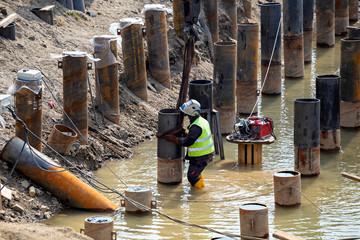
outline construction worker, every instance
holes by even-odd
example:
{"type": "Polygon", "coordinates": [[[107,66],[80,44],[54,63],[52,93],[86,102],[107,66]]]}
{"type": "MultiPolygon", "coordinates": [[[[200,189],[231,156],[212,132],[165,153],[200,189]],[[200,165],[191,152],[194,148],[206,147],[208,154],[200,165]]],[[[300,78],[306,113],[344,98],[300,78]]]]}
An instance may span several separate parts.
{"type": "Polygon", "coordinates": [[[190,121],[190,125],[188,127],[188,133],[186,137],[178,137],[174,135],[165,135],[164,138],[165,140],[173,142],[182,146],[188,147],[187,154],[185,158],[188,159],[190,164],[188,169],[187,176],[188,180],[193,187],[201,188],[205,186],[202,174],[202,172],[210,161],[212,161],[214,154],[214,145],[211,131],[210,126],[207,120],[200,116],[200,103],[194,99],[184,103],[179,109],[188,116],[190,121]]]}

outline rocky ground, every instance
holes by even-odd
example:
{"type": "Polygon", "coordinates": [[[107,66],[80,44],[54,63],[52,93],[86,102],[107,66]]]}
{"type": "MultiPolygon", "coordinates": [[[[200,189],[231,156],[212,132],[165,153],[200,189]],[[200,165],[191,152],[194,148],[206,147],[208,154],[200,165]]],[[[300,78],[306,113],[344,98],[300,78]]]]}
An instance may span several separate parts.
{"type": "MultiPolygon", "coordinates": [[[[141,11],[145,3],[160,3],[172,8],[172,0],[85,0],[87,10],[97,15],[92,17],[86,14],[76,11],[69,11],[57,2],[50,0],[1,0],[0,5],[0,18],[15,12],[19,15],[16,21],[16,40],[12,41],[0,37],[0,94],[4,94],[12,83],[17,71],[24,68],[33,69],[40,69],[44,74],[44,79],[59,102],[52,97],[49,89],[45,88],[43,95],[43,139],[46,141],[54,124],[62,122],[62,116],[59,104],[62,104],[62,71],[57,68],[57,60],[50,57],[51,53],[59,54],[64,51],[76,50],[92,53],[93,49],[89,41],[94,35],[108,34],[109,25],[125,17],[143,17],[141,11]],[[55,4],[55,25],[46,24],[29,11],[33,8],[40,7],[55,4]],[[48,103],[52,99],[55,103],[55,108],[50,110],[48,103]]],[[[91,146],[82,146],[76,142],[72,148],[68,159],[74,163],[81,169],[90,173],[103,165],[104,160],[122,160],[131,161],[131,148],[142,142],[154,137],[157,129],[157,114],[160,109],[175,107],[181,80],[181,75],[183,63],[182,56],[183,45],[175,36],[173,25],[173,16],[170,12],[167,17],[168,27],[169,53],[171,68],[171,88],[167,89],[159,84],[147,74],[150,85],[148,89],[149,102],[143,102],[129,91],[124,83],[121,48],[118,49],[118,57],[120,80],[120,102],[121,122],[120,127],[107,120],[103,121],[98,110],[94,112],[92,102],[89,94],[89,132],[119,151],[115,152],[93,137],[89,136],[89,142],[91,146]],[[96,157],[95,149],[100,157],[96,157]]],[[[24,239],[12,237],[10,229],[21,231],[20,227],[11,227],[4,222],[36,222],[49,218],[67,206],[61,202],[50,193],[15,171],[9,179],[7,187],[12,191],[12,200],[3,199],[3,208],[0,212],[1,229],[0,234],[0,239],[24,239]],[[29,197],[29,189],[32,185],[36,190],[35,197],[29,197]]],[[[197,64],[192,69],[190,79],[212,79],[212,71],[211,54],[206,35],[202,34],[201,40],[196,44],[197,54],[197,64]]],[[[13,117],[8,113],[0,115],[6,120],[6,129],[0,128],[0,150],[14,134],[15,130],[13,117]]],[[[220,40],[227,40],[229,36],[227,32],[229,25],[229,18],[221,9],[221,0],[219,0],[220,12],[220,40]]],[[[0,160],[0,167],[1,183],[4,184],[9,176],[12,166],[0,160]]],[[[257,1],[253,1],[252,14],[252,22],[259,18],[259,9],[257,1]]],[[[244,16],[242,1],[240,1],[238,11],[238,22],[249,21],[244,16]]],[[[92,92],[95,92],[94,70],[89,70],[92,92]]],[[[44,149],[44,153],[63,164],[50,150],[44,149]]],[[[82,239],[75,234],[53,239],[82,239]]],[[[33,233],[48,238],[36,229],[33,233]]],[[[67,232],[63,229],[57,229],[56,233],[67,232]]],[[[33,225],[25,225],[25,229],[33,225]]]]}

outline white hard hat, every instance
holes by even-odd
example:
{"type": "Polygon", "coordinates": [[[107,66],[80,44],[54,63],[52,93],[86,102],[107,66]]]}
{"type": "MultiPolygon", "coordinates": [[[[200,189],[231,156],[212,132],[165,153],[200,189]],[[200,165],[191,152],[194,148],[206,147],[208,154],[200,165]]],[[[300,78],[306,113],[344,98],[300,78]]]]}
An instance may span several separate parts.
{"type": "Polygon", "coordinates": [[[199,102],[193,99],[192,99],[187,102],[184,103],[180,108],[181,111],[188,115],[192,116],[196,116],[200,114],[200,107],[201,107],[199,102]]]}

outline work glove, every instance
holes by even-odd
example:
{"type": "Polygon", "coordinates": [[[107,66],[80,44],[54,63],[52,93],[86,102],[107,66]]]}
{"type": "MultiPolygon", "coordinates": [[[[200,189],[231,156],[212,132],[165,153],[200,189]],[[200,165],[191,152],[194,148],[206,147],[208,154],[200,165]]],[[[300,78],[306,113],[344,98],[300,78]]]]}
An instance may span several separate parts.
{"type": "Polygon", "coordinates": [[[163,138],[167,141],[172,142],[176,144],[178,144],[178,140],[179,138],[174,135],[165,135],[163,138]]]}

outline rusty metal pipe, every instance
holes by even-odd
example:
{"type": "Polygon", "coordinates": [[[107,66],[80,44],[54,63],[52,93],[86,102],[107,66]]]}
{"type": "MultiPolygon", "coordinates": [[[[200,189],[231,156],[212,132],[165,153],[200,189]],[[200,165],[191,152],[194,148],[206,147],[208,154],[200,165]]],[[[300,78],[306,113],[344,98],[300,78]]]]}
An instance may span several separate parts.
{"type": "Polygon", "coordinates": [[[312,43],[313,37],[312,39],[313,32],[313,28],[314,8],[314,0],[303,0],[303,26],[304,46],[304,62],[307,63],[312,61],[312,43]]]}
{"type": "Polygon", "coordinates": [[[312,176],[320,174],[320,100],[311,98],[305,98],[301,99],[294,99],[294,135],[295,157],[295,171],[299,171],[303,175],[312,176]]]}
{"type": "Polygon", "coordinates": [[[331,47],[335,45],[335,0],[316,0],[316,23],[317,45],[325,47],[331,47]]]}
{"type": "Polygon", "coordinates": [[[203,1],[204,11],[211,35],[212,39],[212,43],[219,41],[219,30],[218,11],[218,0],[206,0],[208,1],[203,1]]]}
{"type": "MultiPolygon", "coordinates": [[[[42,92],[41,85],[42,80],[26,80],[16,79],[15,82],[16,89],[20,90],[14,93],[15,99],[15,114],[26,124],[30,131],[31,131],[42,140],[42,92]],[[30,87],[33,86],[39,86],[40,88],[39,92],[37,93],[27,88],[21,88],[24,87],[30,87]]],[[[42,151],[42,146],[41,141],[29,133],[28,137],[30,145],[40,152],[42,151]]],[[[15,135],[25,141],[25,134],[23,125],[17,121],[15,123],[15,135]]]]}
{"type": "Polygon", "coordinates": [[[74,123],[77,129],[78,139],[82,145],[86,145],[88,137],[88,108],[87,85],[87,56],[72,56],[68,55],[63,57],[62,65],[63,73],[63,98],[64,110],[67,114],[63,114],[63,124],[71,128],[76,128],[72,125],[74,123]]]}
{"type": "Polygon", "coordinates": [[[102,35],[100,36],[96,36],[93,38],[94,48],[94,56],[101,59],[101,61],[95,63],[95,72],[96,100],[99,111],[108,119],[116,124],[120,124],[119,96],[118,68],[117,59],[117,42],[115,36],[102,35]]]}
{"type": "Polygon", "coordinates": [[[176,35],[182,39],[184,39],[184,29],[185,25],[184,8],[184,0],[173,0],[173,16],[174,14],[173,20],[174,24],[174,28],[176,35]]]}
{"type": "Polygon", "coordinates": [[[278,35],[276,35],[278,30],[279,24],[281,24],[281,3],[265,3],[261,5],[261,60],[261,77],[262,85],[264,84],[262,91],[263,94],[281,94],[281,25],[278,35]],[[275,47],[273,56],[270,67],[265,84],[264,83],[265,78],[268,67],[271,57],[274,45],[275,47]]]}
{"type": "Polygon", "coordinates": [[[341,87],[341,91],[340,124],[343,127],[356,127],[360,126],[360,121],[359,117],[360,111],[360,39],[351,39],[347,38],[341,40],[341,61],[340,65],[341,87]]]}
{"type": "Polygon", "coordinates": [[[236,118],[235,100],[236,94],[236,78],[237,56],[237,46],[236,42],[230,41],[226,41],[222,42],[218,42],[214,43],[214,62],[213,83],[214,87],[213,91],[214,103],[214,109],[218,111],[220,116],[221,133],[226,134],[232,132],[233,126],[235,122],[236,118]]]}
{"type": "Polygon", "coordinates": [[[167,32],[166,15],[166,11],[165,9],[161,11],[159,10],[147,10],[145,13],[146,29],[147,37],[149,70],[153,78],[166,87],[170,89],[170,67],[169,63],[168,42],[167,32]]]}
{"type": "Polygon", "coordinates": [[[350,26],[346,27],[348,28],[348,38],[351,39],[355,39],[360,40],[360,27],[350,26]]]}
{"type": "Polygon", "coordinates": [[[304,76],[304,50],[303,27],[303,0],[283,0],[283,14],[284,50],[284,59],[285,77],[292,78],[300,78],[304,76]]]}
{"type": "Polygon", "coordinates": [[[240,225],[241,235],[249,236],[252,237],[267,238],[269,237],[268,214],[268,208],[265,204],[253,203],[248,203],[240,206],[239,210],[240,216],[240,225]]]}
{"type": "Polygon", "coordinates": [[[68,155],[72,146],[75,141],[77,137],[77,132],[72,129],[64,125],[59,124],[55,124],[50,134],[47,142],[50,147],[51,147],[59,153],[61,154],[68,155]]]}
{"type": "MultiPolygon", "coordinates": [[[[147,207],[150,208],[152,207],[152,192],[150,188],[141,186],[134,186],[136,187],[131,187],[126,189],[125,191],[125,195],[126,197],[147,207]]],[[[141,208],[140,208],[131,203],[129,200],[125,199],[123,205],[125,206],[126,212],[131,213],[139,213],[146,212],[149,210],[141,208]]]]}
{"type": "MultiPolygon", "coordinates": [[[[157,177],[158,182],[171,184],[178,183],[182,182],[182,165],[183,147],[174,143],[169,142],[162,138],[158,138],[157,147],[158,164],[157,177]]],[[[166,132],[173,129],[177,127],[178,123],[178,117],[180,112],[175,109],[163,109],[158,112],[158,132],[161,133],[166,132]]]]}
{"type": "Polygon", "coordinates": [[[40,8],[34,8],[30,11],[33,13],[39,18],[45,22],[51,25],[54,25],[54,13],[52,9],[47,10],[43,11],[42,9],[40,12],[40,8]]]}
{"type": "Polygon", "coordinates": [[[242,0],[244,11],[245,17],[249,19],[251,19],[252,13],[252,1],[250,0],[242,0]]]}
{"type": "Polygon", "coordinates": [[[279,172],[278,172],[273,175],[274,187],[274,194],[275,202],[277,205],[284,206],[289,206],[300,205],[301,203],[301,193],[298,191],[301,191],[301,175],[299,172],[293,171],[281,171],[279,172]]]}
{"type": "Polygon", "coordinates": [[[316,98],[320,100],[320,131],[321,129],[320,138],[320,146],[321,150],[340,150],[340,77],[336,75],[321,75],[316,77],[316,98]]]}
{"type": "Polygon", "coordinates": [[[221,0],[222,4],[222,8],[223,8],[230,21],[230,28],[231,38],[235,40],[237,39],[237,0],[221,0]]]}
{"type": "Polygon", "coordinates": [[[131,24],[131,25],[121,29],[122,45],[123,56],[124,72],[125,74],[127,87],[138,97],[145,101],[148,101],[147,86],[147,80],[145,59],[144,46],[142,26],[141,24],[133,24],[127,22],[127,18],[122,20],[120,20],[120,24],[131,24]]]}
{"type": "Polygon", "coordinates": [[[103,216],[91,216],[93,217],[86,218],[84,222],[84,229],[80,229],[80,233],[84,232],[85,235],[95,240],[109,240],[116,239],[116,232],[113,232],[113,220],[111,217],[103,216]]]}
{"type": "Polygon", "coordinates": [[[347,32],[347,26],[349,26],[349,0],[335,0],[335,35],[345,35],[347,32]]]}
{"type": "Polygon", "coordinates": [[[357,0],[348,0],[349,2],[349,22],[357,22],[358,20],[358,10],[359,6],[358,5],[359,1],[357,0]]]}
{"type": "MultiPolygon", "coordinates": [[[[257,90],[257,76],[258,66],[259,44],[259,25],[256,23],[242,23],[238,24],[237,53],[237,70],[236,87],[237,109],[237,113],[251,113],[253,108],[256,103],[258,95],[257,90]]],[[[257,107],[255,107],[254,113],[257,113],[257,107]]]]}

